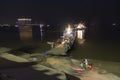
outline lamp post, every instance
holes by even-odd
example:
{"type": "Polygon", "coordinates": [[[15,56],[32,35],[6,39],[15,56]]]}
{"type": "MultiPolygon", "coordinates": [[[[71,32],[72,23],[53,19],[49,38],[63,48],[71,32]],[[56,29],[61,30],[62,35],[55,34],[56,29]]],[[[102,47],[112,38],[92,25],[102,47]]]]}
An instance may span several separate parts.
{"type": "Polygon", "coordinates": [[[41,40],[43,40],[43,31],[42,27],[45,25],[41,24],[40,25],[40,32],[41,40]]]}

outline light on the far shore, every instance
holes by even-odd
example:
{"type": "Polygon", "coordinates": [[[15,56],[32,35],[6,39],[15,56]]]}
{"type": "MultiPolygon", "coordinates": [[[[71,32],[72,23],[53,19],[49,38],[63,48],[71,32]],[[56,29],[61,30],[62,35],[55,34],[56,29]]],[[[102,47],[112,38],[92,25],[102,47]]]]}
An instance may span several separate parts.
{"type": "Polygon", "coordinates": [[[31,21],[32,19],[25,18],[22,18],[18,19],[18,21],[31,21]]]}

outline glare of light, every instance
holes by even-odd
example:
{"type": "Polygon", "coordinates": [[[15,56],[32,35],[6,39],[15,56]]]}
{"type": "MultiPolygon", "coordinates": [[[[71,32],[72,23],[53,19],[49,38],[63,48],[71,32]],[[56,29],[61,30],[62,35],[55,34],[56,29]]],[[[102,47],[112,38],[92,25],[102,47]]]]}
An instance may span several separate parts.
{"type": "Polygon", "coordinates": [[[77,27],[78,28],[82,29],[80,28],[85,28],[84,24],[80,23],[77,27]]]}
{"type": "Polygon", "coordinates": [[[65,41],[62,41],[61,44],[65,44],[65,41]]]}
{"type": "Polygon", "coordinates": [[[66,33],[69,34],[73,33],[72,32],[72,29],[70,25],[69,25],[67,29],[66,28],[66,33]]]}

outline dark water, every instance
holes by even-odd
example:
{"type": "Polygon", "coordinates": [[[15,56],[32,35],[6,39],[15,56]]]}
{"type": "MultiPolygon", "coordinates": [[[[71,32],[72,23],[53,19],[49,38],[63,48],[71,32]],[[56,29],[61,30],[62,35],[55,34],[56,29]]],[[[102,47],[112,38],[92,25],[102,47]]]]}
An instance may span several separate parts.
{"type": "Polygon", "coordinates": [[[9,42],[10,41],[19,41],[19,29],[17,27],[9,26],[11,27],[5,26],[4,27],[0,27],[0,39],[1,43],[3,40],[3,42],[5,41],[9,42]]]}
{"type": "Polygon", "coordinates": [[[112,61],[116,61],[120,62],[120,27],[115,28],[112,26],[107,27],[103,26],[101,27],[91,26],[87,29],[85,37],[86,40],[84,44],[80,45],[78,42],[78,40],[76,41],[76,45],[74,49],[71,53],[73,57],[77,58],[81,58],[96,59],[101,60],[112,61]]]}
{"type": "MultiPolygon", "coordinates": [[[[90,26],[87,30],[85,34],[85,38],[86,40],[84,44],[82,45],[79,44],[77,40],[76,41],[76,42],[73,48],[70,52],[71,55],[75,58],[89,58],[102,60],[113,61],[120,61],[120,36],[119,38],[120,33],[119,29],[113,29],[113,27],[108,27],[110,28],[106,27],[102,28],[103,27],[90,26]]],[[[10,42],[12,46],[12,43],[16,43],[16,44],[20,42],[21,42],[19,35],[19,28],[17,27],[12,26],[10,27],[0,27],[0,46],[4,46],[9,44],[10,42]]],[[[62,36],[62,29],[64,29],[59,26],[59,27],[54,26],[56,27],[44,27],[43,30],[44,30],[43,33],[43,41],[55,41],[62,36]]],[[[34,26],[33,29],[33,41],[41,41],[40,30],[39,26],[34,26]]]]}
{"type": "MultiPolygon", "coordinates": [[[[0,42],[13,42],[11,41],[15,42],[14,41],[18,42],[22,40],[20,38],[19,27],[11,26],[7,27],[9,26],[3,26],[5,27],[0,27],[0,42]]],[[[62,32],[56,30],[57,27],[55,26],[56,27],[52,27],[52,29],[48,27],[43,27],[43,32],[42,30],[43,37],[42,35],[42,40],[54,40],[60,37],[61,35],[62,37],[62,32]]],[[[41,36],[40,27],[38,26],[33,26],[32,29],[33,35],[32,33],[33,36],[32,37],[33,41],[37,41],[36,40],[40,41],[41,40],[41,36]]]]}

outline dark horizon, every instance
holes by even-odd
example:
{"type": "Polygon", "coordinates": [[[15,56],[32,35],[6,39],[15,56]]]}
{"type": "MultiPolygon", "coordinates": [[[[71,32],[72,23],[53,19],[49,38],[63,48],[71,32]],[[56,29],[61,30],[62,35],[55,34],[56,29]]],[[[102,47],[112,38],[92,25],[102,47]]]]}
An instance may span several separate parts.
{"type": "Polygon", "coordinates": [[[98,0],[100,1],[92,0],[75,0],[77,1],[69,0],[62,0],[58,1],[54,0],[49,1],[45,0],[35,0],[37,1],[29,0],[31,1],[27,0],[26,1],[22,0],[11,0],[13,1],[7,0],[1,0],[0,3],[0,24],[15,24],[18,18],[31,18],[35,24],[35,22],[41,23],[39,22],[54,23],[61,23],[70,22],[74,22],[82,20],[91,22],[98,21],[98,23],[102,23],[104,21],[102,20],[109,21],[113,21],[118,20],[120,19],[120,15],[119,9],[120,11],[119,3],[120,1],[116,0],[98,0]]]}

